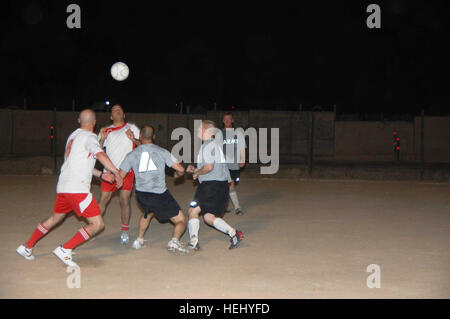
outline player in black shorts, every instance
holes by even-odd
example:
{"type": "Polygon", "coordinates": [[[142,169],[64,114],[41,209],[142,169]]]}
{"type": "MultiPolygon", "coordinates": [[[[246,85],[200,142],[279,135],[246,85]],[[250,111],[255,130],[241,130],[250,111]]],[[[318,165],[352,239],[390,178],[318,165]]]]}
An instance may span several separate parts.
{"type": "Polygon", "coordinates": [[[240,169],[245,166],[245,140],[244,135],[240,131],[233,128],[234,119],[232,113],[228,112],[224,114],[223,119],[224,129],[222,130],[223,144],[223,149],[226,159],[228,168],[230,172],[231,181],[229,184],[229,195],[235,209],[235,213],[242,216],[243,212],[240,206],[236,188],[237,185],[240,181],[240,169]]]}
{"type": "Polygon", "coordinates": [[[138,237],[133,244],[133,248],[139,249],[144,247],[144,235],[149,225],[150,221],[154,215],[161,221],[169,220],[174,223],[173,235],[168,244],[168,251],[187,253],[188,251],[179,240],[186,228],[186,219],[178,204],[172,196],[166,186],[165,177],[165,166],[171,167],[176,170],[175,177],[181,177],[184,173],[184,167],[178,163],[171,153],[153,143],[154,135],[152,126],[146,126],[141,129],[140,136],[141,145],[137,147],[134,151],[128,153],[120,167],[120,172],[121,176],[125,176],[132,168],[136,178],[136,195],[139,203],[144,211],[139,223],[139,233],[138,237]]]}
{"type": "Polygon", "coordinates": [[[221,217],[225,211],[228,199],[229,188],[228,183],[231,180],[221,145],[215,142],[213,137],[215,126],[214,122],[205,120],[202,124],[198,131],[198,136],[202,139],[203,143],[197,158],[197,170],[193,165],[189,165],[186,171],[193,174],[193,178],[199,180],[200,184],[197,189],[193,199],[190,204],[188,226],[190,237],[188,248],[199,251],[200,247],[198,242],[199,222],[199,215],[202,214],[205,222],[219,230],[229,235],[231,239],[230,249],[236,248],[239,244],[243,237],[242,232],[238,231],[225,222],[221,217]]]}

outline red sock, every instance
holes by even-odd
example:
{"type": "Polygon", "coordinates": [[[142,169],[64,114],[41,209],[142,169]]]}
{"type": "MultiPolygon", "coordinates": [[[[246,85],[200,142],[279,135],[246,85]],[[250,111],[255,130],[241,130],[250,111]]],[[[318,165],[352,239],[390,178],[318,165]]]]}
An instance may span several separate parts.
{"type": "Polygon", "coordinates": [[[73,238],[63,245],[63,248],[66,249],[73,249],[82,243],[86,241],[91,237],[84,227],[80,228],[73,238]]]}
{"type": "Polygon", "coordinates": [[[30,238],[26,243],[25,246],[30,249],[34,247],[37,241],[47,234],[48,233],[48,229],[47,229],[40,223],[35,230],[30,238]]]}
{"type": "Polygon", "coordinates": [[[122,229],[120,230],[124,231],[128,231],[129,229],[129,224],[122,224],[122,229]]]}

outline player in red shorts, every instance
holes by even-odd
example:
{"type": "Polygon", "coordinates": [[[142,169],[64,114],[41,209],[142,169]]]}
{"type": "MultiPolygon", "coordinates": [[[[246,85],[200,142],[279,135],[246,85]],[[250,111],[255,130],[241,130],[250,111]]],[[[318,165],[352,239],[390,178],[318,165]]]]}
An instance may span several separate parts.
{"type": "MultiPolygon", "coordinates": [[[[140,129],[135,125],[125,122],[125,115],[123,109],[120,105],[116,104],[111,109],[111,114],[110,118],[114,123],[108,127],[101,129],[98,137],[101,147],[106,147],[106,153],[116,167],[120,167],[126,155],[132,151],[136,145],[140,145],[139,138],[140,129]]],[[[134,172],[130,171],[124,179],[123,185],[120,191],[121,219],[122,223],[120,241],[123,245],[129,243],[129,224],[131,208],[130,205],[130,200],[133,187],[134,177],[134,172]]],[[[112,195],[117,189],[115,183],[110,183],[103,181],[101,185],[101,196],[99,205],[103,215],[106,211],[106,207],[111,199],[112,195]]]]}
{"type": "Polygon", "coordinates": [[[53,253],[68,266],[78,266],[72,259],[72,250],[76,247],[90,238],[104,228],[103,219],[98,204],[90,192],[92,175],[111,182],[115,179],[119,188],[123,182],[117,169],[101,148],[98,142],[97,137],[93,132],[96,122],[96,115],[92,110],[88,109],[81,112],[78,120],[80,127],[71,134],[67,140],[64,160],[58,180],[57,187],[57,195],[52,216],[39,224],[27,242],[17,248],[16,252],[28,260],[33,260],[32,250],[38,240],[45,236],[49,230],[64,220],[68,212],[74,211],[79,216],[87,219],[88,225],[79,229],[75,236],[63,245],[56,248],[53,253]],[[93,168],[97,158],[110,172],[103,173],[93,168]]]}

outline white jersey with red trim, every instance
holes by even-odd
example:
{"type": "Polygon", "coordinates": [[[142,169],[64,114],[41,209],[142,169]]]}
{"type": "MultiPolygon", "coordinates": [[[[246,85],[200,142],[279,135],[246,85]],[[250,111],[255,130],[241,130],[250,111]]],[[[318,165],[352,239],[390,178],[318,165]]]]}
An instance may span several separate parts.
{"type": "Polygon", "coordinates": [[[103,151],[100,146],[96,135],[90,131],[79,128],[72,133],[69,137],[66,144],[64,160],[58,180],[57,187],[57,193],[90,193],[91,182],[96,159],[95,154],[103,151]]]}
{"type": "MultiPolygon", "coordinates": [[[[114,165],[114,166],[118,168],[124,160],[125,156],[133,150],[135,146],[133,142],[130,140],[126,134],[126,132],[129,128],[133,133],[135,138],[138,139],[140,132],[139,128],[135,125],[130,123],[126,123],[119,127],[115,127],[112,125],[107,127],[106,131],[108,134],[103,144],[106,149],[106,153],[114,165]]],[[[100,140],[101,134],[98,135],[98,140],[100,140]]]]}

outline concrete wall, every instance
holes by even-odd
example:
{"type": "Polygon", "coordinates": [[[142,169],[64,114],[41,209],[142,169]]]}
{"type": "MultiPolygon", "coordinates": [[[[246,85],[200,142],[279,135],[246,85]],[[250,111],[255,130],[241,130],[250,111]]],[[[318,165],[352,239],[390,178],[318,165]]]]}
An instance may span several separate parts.
{"type": "MultiPolygon", "coordinates": [[[[420,116],[413,122],[392,122],[334,121],[334,113],[326,112],[314,113],[315,119],[314,142],[314,158],[318,160],[364,162],[394,162],[393,129],[397,130],[401,139],[400,144],[401,148],[400,157],[401,162],[418,162],[420,158],[420,116]]],[[[55,123],[53,111],[0,110],[0,156],[7,157],[12,155],[37,156],[51,154],[50,126],[55,123]]],[[[274,128],[279,128],[280,138],[280,153],[282,161],[291,162],[307,160],[311,113],[307,112],[260,111],[234,112],[235,127],[274,128]]],[[[187,127],[191,131],[192,139],[195,135],[194,128],[194,119],[213,119],[221,128],[224,111],[218,111],[205,114],[127,113],[127,120],[134,123],[140,127],[150,123],[156,130],[158,144],[170,150],[178,141],[171,141],[171,132],[178,127],[187,127]]],[[[450,163],[450,117],[425,117],[425,161],[430,163],[443,162],[450,163]]],[[[63,155],[67,136],[78,127],[77,118],[78,112],[56,112],[56,142],[57,155],[63,155]]],[[[110,125],[109,113],[98,112],[97,117],[97,133],[100,127],[110,125]]]]}
{"type": "Polygon", "coordinates": [[[393,135],[393,131],[397,130],[400,141],[400,161],[410,162],[415,161],[414,124],[406,122],[383,122],[346,121],[342,122],[335,122],[335,159],[339,161],[361,161],[373,162],[382,161],[387,162],[395,160],[394,154],[393,135]]]}
{"type": "MultiPolygon", "coordinates": [[[[431,163],[442,162],[450,162],[450,117],[424,117],[424,152],[425,162],[431,163]]],[[[421,118],[416,116],[414,123],[415,134],[416,159],[420,161],[420,156],[421,118]]]]}

